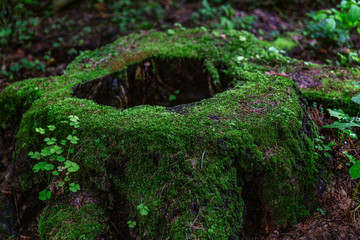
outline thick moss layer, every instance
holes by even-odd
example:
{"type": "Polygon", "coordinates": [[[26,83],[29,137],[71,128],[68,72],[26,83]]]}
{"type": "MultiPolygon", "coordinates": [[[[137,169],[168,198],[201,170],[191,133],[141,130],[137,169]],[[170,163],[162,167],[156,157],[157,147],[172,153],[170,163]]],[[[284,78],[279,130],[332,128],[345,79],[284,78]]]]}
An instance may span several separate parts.
{"type": "Polygon", "coordinates": [[[358,94],[360,90],[360,73],[358,69],[352,68],[346,68],[340,69],[340,68],[332,70],[325,67],[314,66],[318,68],[320,73],[321,79],[321,85],[314,87],[301,89],[304,95],[308,100],[313,102],[322,103],[330,108],[339,108],[343,109],[347,113],[355,115],[359,112],[360,108],[359,104],[356,103],[351,100],[354,96],[358,94]]]}
{"type": "Polygon", "coordinates": [[[105,217],[105,213],[103,209],[100,208],[92,203],[88,203],[78,209],[71,206],[65,205],[64,204],[50,208],[44,211],[41,217],[38,230],[40,235],[41,239],[61,239],[68,240],[89,239],[94,239],[99,236],[106,227],[103,222],[105,217]]]}
{"type": "MultiPolygon", "coordinates": [[[[129,208],[129,219],[137,222],[133,235],[145,239],[179,239],[190,238],[209,239],[213,238],[238,239],[245,226],[256,225],[255,231],[294,224],[302,217],[306,216],[314,203],[317,169],[321,164],[315,162],[313,156],[313,138],[316,134],[313,124],[307,115],[295,83],[285,78],[265,75],[259,72],[264,68],[258,63],[285,65],[292,60],[281,55],[278,51],[268,50],[268,44],[257,40],[247,32],[229,31],[215,31],[210,33],[205,29],[188,30],[177,30],[174,34],[154,32],[130,35],[98,50],[85,52],[67,67],[66,75],[47,79],[36,79],[9,86],[0,96],[0,102],[5,108],[0,111],[1,120],[5,123],[21,117],[17,114],[20,108],[23,113],[18,134],[18,165],[23,166],[19,171],[24,188],[30,188],[40,183],[41,179],[30,171],[34,161],[26,157],[27,152],[39,149],[43,142],[35,133],[35,127],[54,125],[59,129],[57,139],[65,138],[70,130],[61,121],[66,120],[68,115],[79,115],[81,126],[79,136],[83,142],[76,155],[81,168],[76,177],[81,184],[94,192],[112,192],[125,197],[129,208]],[[90,100],[72,97],[74,86],[102,78],[113,73],[123,74],[127,66],[152,58],[168,60],[195,59],[203,63],[213,85],[217,87],[224,75],[233,82],[233,88],[197,103],[169,110],[161,106],[138,106],[122,110],[98,104],[90,100]],[[145,217],[135,207],[142,203],[151,210],[145,217]],[[16,112],[7,117],[9,111],[16,112]]],[[[50,234],[41,229],[42,237],[50,234]]]]}
{"type": "Polygon", "coordinates": [[[358,94],[360,90],[360,73],[358,69],[354,68],[344,68],[313,64],[306,62],[298,62],[295,64],[289,64],[277,70],[279,72],[285,72],[288,76],[290,78],[296,81],[300,87],[303,95],[310,103],[315,102],[326,108],[338,109],[340,108],[350,114],[357,115],[360,109],[360,105],[351,100],[354,96],[358,94]]]}

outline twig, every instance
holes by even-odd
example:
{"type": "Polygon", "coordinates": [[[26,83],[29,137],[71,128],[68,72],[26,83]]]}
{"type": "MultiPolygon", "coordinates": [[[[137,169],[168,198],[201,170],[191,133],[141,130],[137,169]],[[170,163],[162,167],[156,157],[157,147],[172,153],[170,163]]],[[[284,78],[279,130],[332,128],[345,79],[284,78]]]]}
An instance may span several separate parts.
{"type": "Polygon", "coordinates": [[[201,208],[199,208],[199,211],[196,217],[191,225],[191,227],[194,225],[198,218],[201,211],[201,208]]]}
{"type": "Polygon", "coordinates": [[[201,170],[203,167],[203,162],[206,151],[205,149],[202,155],[201,166],[201,170]]]}
{"type": "Polygon", "coordinates": [[[20,226],[21,226],[19,216],[18,206],[16,196],[14,193],[14,198],[16,213],[17,221],[19,225],[20,226]]]}

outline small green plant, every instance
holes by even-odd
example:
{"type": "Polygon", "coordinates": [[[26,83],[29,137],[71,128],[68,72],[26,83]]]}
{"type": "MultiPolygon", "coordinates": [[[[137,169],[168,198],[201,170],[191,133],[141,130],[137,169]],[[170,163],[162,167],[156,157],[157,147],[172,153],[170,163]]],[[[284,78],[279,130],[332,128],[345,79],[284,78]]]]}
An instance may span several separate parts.
{"type": "Polygon", "coordinates": [[[134,228],[136,226],[136,222],[131,220],[130,219],[127,223],[129,228],[134,228]]]}
{"type": "Polygon", "coordinates": [[[21,59],[20,62],[14,63],[8,67],[6,68],[1,69],[1,73],[5,76],[12,80],[13,79],[15,74],[18,73],[19,73],[24,70],[30,70],[35,69],[38,71],[46,72],[45,71],[45,64],[37,59],[34,61],[29,61],[26,59],[21,59]]]}
{"type": "MultiPolygon", "coordinates": [[[[137,210],[139,210],[140,215],[144,216],[148,215],[150,211],[148,207],[142,203],[141,203],[137,206],[137,210]]],[[[136,222],[132,220],[130,220],[128,221],[127,222],[129,228],[134,228],[136,226],[136,222]]]]}
{"type": "Polygon", "coordinates": [[[242,17],[235,15],[235,11],[230,3],[220,4],[222,1],[214,0],[210,1],[206,0],[202,0],[202,8],[198,12],[194,12],[191,17],[196,24],[200,24],[200,20],[205,21],[211,21],[210,25],[212,28],[233,29],[244,29],[251,30],[253,25],[257,21],[257,17],[250,16],[246,15],[242,17]],[[211,1],[215,4],[210,4],[211,1]]]}
{"type": "MultiPolygon", "coordinates": [[[[338,150],[342,146],[344,142],[346,137],[354,139],[359,139],[356,133],[352,131],[354,127],[360,127],[359,121],[358,117],[351,117],[343,111],[341,109],[335,110],[328,109],[331,116],[338,118],[339,121],[336,121],[333,125],[323,126],[326,128],[334,128],[338,129],[338,141],[339,139],[338,150]]],[[[360,160],[356,160],[356,158],[347,152],[345,150],[343,153],[350,161],[352,165],[349,169],[349,172],[351,179],[360,179],[360,160]]],[[[360,180],[359,180],[355,190],[352,197],[351,201],[346,214],[347,218],[349,218],[352,205],[359,188],[360,184],[360,180]]],[[[352,98],[352,101],[360,105],[360,94],[358,94],[352,98]]],[[[360,205],[356,208],[357,210],[360,205]]]]}
{"type": "MultiPolygon", "coordinates": [[[[78,144],[80,139],[76,136],[76,129],[80,127],[79,117],[72,115],[68,116],[69,121],[63,121],[64,124],[68,124],[74,128],[71,136],[70,134],[64,139],[59,141],[53,135],[56,129],[55,125],[48,125],[46,129],[39,127],[35,128],[35,132],[44,135],[48,132],[48,136],[43,139],[46,145],[40,152],[29,152],[28,156],[39,161],[33,166],[33,170],[36,174],[42,171],[51,172],[52,178],[52,183],[57,183],[58,188],[63,188],[68,184],[69,191],[76,192],[80,190],[80,185],[74,182],[71,182],[71,174],[76,172],[81,168],[78,164],[72,160],[71,156],[74,152],[74,145],[78,144]]],[[[50,199],[53,191],[51,187],[50,190],[44,189],[39,193],[39,199],[44,201],[50,199]]]]}
{"type": "Polygon", "coordinates": [[[338,65],[347,66],[349,66],[360,63],[360,50],[356,51],[357,50],[348,50],[350,51],[346,55],[339,53],[338,54],[340,58],[340,62],[338,62],[338,65]]]}
{"type": "Polygon", "coordinates": [[[317,211],[323,216],[327,215],[326,214],[326,210],[325,212],[322,208],[317,208],[317,211]]]}
{"type": "Polygon", "coordinates": [[[139,210],[140,214],[144,216],[148,215],[150,211],[149,208],[142,203],[138,205],[137,208],[139,210]]]}
{"type": "MultiPolygon", "coordinates": [[[[324,143],[325,136],[320,136],[317,138],[315,138],[316,143],[315,148],[319,150],[319,151],[323,153],[323,155],[329,158],[331,158],[331,154],[327,151],[331,151],[332,149],[331,147],[337,144],[332,141],[327,144],[324,143]]],[[[319,156],[320,156],[317,152],[316,154],[319,156]]]]}
{"type": "Polygon", "coordinates": [[[347,136],[353,139],[358,139],[357,134],[352,131],[353,127],[360,127],[360,124],[356,123],[358,122],[358,118],[354,117],[351,117],[347,114],[341,109],[333,109],[335,110],[328,109],[330,116],[335,117],[340,121],[335,121],[335,123],[331,125],[324,126],[324,128],[335,128],[339,130],[338,133],[338,143],[337,145],[339,149],[343,144],[347,136]]]}

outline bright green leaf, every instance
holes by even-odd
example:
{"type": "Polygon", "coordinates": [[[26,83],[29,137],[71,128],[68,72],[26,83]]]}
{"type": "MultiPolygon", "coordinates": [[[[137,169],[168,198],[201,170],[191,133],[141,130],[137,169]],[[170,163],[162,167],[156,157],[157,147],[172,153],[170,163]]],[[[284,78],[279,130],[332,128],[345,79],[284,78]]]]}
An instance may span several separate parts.
{"type": "Polygon", "coordinates": [[[49,125],[47,126],[50,131],[53,131],[57,128],[53,125],[49,125]]]}
{"type": "Polygon", "coordinates": [[[56,140],[56,138],[45,138],[44,140],[48,145],[52,145],[55,144],[56,140]]]}
{"type": "Polygon", "coordinates": [[[45,134],[45,129],[41,128],[35,128],[35,131],[41,134],[45,134]]]}
{"type": "Polygon", "coordinates": [[[354,139],[358,139],[358,138],[357,134],[352,131],[348,129],[344,129],[346,130],[342,130],[351,137],[350,138],[354,139]]]}
{"type": "Polygon", "coordinates": [[[80,169],[79,165],[74,162],[67,160],[66,162],[65,160],[65,164],[64,168],[67,169],[68,172],[75,172],[79,170],[80,169]]]}
{"type": "Polygon", "coordinates": [[[350,172],[351,179],[356,179],[360,177],[360,161],[356,161],[354,165],[349,169],[349,174],[350,172]]]}
{"type": "Polygon", "coordinates": [[[340,120],[346,118],[344,119],[348,119],[349,117],[349,115],[345,113],[342,109],[337,109],[331,110],[333,109],[328,109],[328,111],[331,117],[332,116],[338,118],[340,120]]]}
{"type": "Polygon", "coordinates": [[[347,157],[349,157],[347,158],[351,161],[349,162],[355,163],[356,162],[356,158],[352,155],[350,154],[346,151],[344,151],[343,154],[347,157]]]}
{"type": "Polygon", "coordinates": [[[70,135],[68,135],[67,140],[68,140],[73,144],[77,144],[79,139],[78,137],[70,135]]]}
{"type": "Polygon", "coordinates": [[[319,150],[319,151],[323,151],[324,150],[322,146],[320,145],[315,145],[315,148],[319,150]]]}
{"type": "Polygon", "coordinates": [[[46,147],[42,149],[40,155],[41,153],[41,156],[45,157],[49,156],[53,154],[53,151],[52,153],[49,147],[46,147]]]}
{"type": "Polygon", "coordinates": [[[39,193],[39,199],[43,201],[44,201],[51,198],[51,192],[45,189],[40,192],[39,193]]]}
{"type": "Polygon", "coordinates": [[[167,33],[171,35],[174,35],[175,33],[175,31],[171,29],[167,30],[167,33]]]}
{"type": "Polygon", "coordinates": [[[349,10],[348,14],[348,18],[349,20],[353,25],[354,26],[358,23],[360,15],[360,8],[355,4],[353,4],[349,10]]]}
{"type": "Polygon", "coordinates": [[[75,122],[79,121],[79,117],[75,115],[72,115],[68,116],[68,117],[71,122],[75,122]]]}
{"type": "Polygon", "coordinates": [[[335,19],[329,18],[324,21],[326,21],[325,24],[325,30],[329,32],[333,32],[336,28],[336,21],[334,20],[335,19]]]}
{"type": "Polygon", "coordinates": [[[48,170],[53,170],[55,166],[52,164],[46,164],[44,168],[45,170],[50,171],[48,170]]]}
{"type": "Polygon", "coordinates": [[[61,156],[57,156],[56,160],[60,162],[61,162],[65,161],[65,157],[61,156]]]}
{"type": "Polygon", "coordinates": [[[352,98],[351,100],[354,102],[358,104],[360,104],[360,93],[359,93],[353,97],[352,98]]]}
{"type": "Polygon", "coordinates": [[[331,125],[323,126],[323,128],[335,128],[343,130],[344,129],[354,127],[360,127],[360,125],[355,123],[343,123],[335,122],[335,123],[331,125]]]}
{"type": "Polygon", "coordinates": [[[169,96],[169,101],[175,101],[176,100],[176,96],[172,94],[169,96]]]}
{"type": "Polygon", "coordinates": [[[47,163],[43,161],[44,162],[40,162],[33,166],[33,168],[32,168],[35,173],[39,172],[41,170],[45,170],[47,163]]]}

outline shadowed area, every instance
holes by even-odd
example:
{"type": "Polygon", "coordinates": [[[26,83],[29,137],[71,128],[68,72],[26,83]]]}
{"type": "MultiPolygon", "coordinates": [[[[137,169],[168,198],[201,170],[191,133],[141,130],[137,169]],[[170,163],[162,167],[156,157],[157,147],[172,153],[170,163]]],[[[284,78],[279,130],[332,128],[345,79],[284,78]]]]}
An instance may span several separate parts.
{"type": "Polygon", "coordinates": [[[148,58],[138,63],[128,66],[126,70],[113,73],[102,78],[81,84],[76,85],[73,91],[73,95],[77,97],[92,100],[100,104],[111,106],[118,108],[128,108],[140,105],[159,105],[169,107],[178,105],[191,103],[211,97],[216,93],[224,91],[229,87],[231,79],[223,73],[220,67],[217,68],[220,82],[215,82],[206,68],[202,60],[192,59],[170,59],[148,58]]]}

